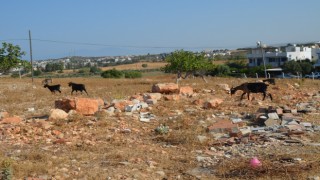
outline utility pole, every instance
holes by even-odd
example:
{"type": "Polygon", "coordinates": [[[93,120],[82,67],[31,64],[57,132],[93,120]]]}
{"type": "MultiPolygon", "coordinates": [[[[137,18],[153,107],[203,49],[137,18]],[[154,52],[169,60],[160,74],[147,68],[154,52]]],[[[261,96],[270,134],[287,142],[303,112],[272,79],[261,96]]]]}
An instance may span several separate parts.
{"type": "Polygon", "coordinates": [[[32,50],[31,36],[31,32],[29,29],[29,41],[30,51],[30,55],[31,69],[32,82],[33,84],[34,80],[33,77],[34,79],[33,74],[33,65],[32,50]]]}
{"type": "Polygon", "coordinates": [[[262,57],[264,68],[265,78],[267,79],[268,78],[266,68],[265,59],[263,49],[263,45],[261,41],[258,41],[257,44],[258,48],[259,46],[261,51],[262,57]]]}

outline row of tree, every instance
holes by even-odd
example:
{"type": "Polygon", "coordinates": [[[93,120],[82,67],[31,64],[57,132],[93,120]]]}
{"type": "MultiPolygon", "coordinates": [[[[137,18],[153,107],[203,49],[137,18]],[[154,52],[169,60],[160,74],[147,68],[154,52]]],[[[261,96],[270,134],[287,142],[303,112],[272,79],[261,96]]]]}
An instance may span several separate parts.
{"type": "MultiPolygon", "coordinates": [[[[264,66],[251,67],[251,68],[247,66],[247,60],[239,59],[241,60],[231,60],[224,64],[215,64],[213,60],[206,58],[204,53],[195,53],[183,50],[179,50],[172,53],[165,58],[168,63],[163,69],[164,72],[174,73],[177,74],[177,79],[182,79],[186,78],[191,75],[195,75],[204,77],[204,75],[219,76],[230,76],[246,74],[247,76],[256,77],[257,73],[260,77],[264,77],[264,66]]],[[[285,73],[298,74],[308,74],[315,70],[312,62],[306,60],[301,62],[295,61],[291,61],[285,62],[282,68],[285,73]]],[[[269,64],[265,68],[272,68],[269,64]]]]}
{"type": "MultiPolygon", "coordinates": [[[[259,73],[259,76],[263,76],[264,72],[264,67],[261,66],[252,68],[247,67],[247,61],[240,58],[240,60],[233,60],[229,61],[225,64],[221,64],[219,65],[215,64],[213,59],[207,58],[203,52],[199,53],[195,53],[190,51],[178,50],[165,56],[165,60],[169,63],[161,70],[168,73],[174,73],[177,75],[177,79],[184,79],[192,75],[200,76],[204,78],[205,75],[220,76],[228,76],[239,73],[244,73],[250,76],[254,76],[259,73]]],[[[19,46],[15,46],[9,43],[2,43],[2,48],[0,48],[0,71],[5,73],[9,72],[13,68],[22,68],[26,71],[30,71],[31,67],[30,62],[21,59],[25,52],[23,52],[19,46]]],[[[303,74],[308,74],[314,71],[312,64],[312,62],[308,61],[296,62],[298,61],[287,61],[282,67],[285,72],[294,74],[298,73],[303,74]]],[[[41,74],[42,71],[48,72],[57,71],[62,72],[64,68],[64,64],[60,62],[56,63],[48,63],[44,69],[39,68],[34,72],[37,74],[41,74]]],[[[101,70],[97,67],[92,67],[88,66],[89,71],[94,74],[101,73],[101,70]]],[[[267,69],[272,67],[267,65],[267,69]]],[[[109,76],[106,73],[105,76],[109,76]]]]}

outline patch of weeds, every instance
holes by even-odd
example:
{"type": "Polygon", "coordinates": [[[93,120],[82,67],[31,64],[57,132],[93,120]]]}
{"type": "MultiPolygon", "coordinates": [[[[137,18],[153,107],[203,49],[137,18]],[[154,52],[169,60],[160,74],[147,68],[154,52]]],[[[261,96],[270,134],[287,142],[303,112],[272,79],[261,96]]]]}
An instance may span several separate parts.
{"type": "Polygon", "coordinates": [[[62,126],[66,124],[68,122],[64,119],[58,119],[54,120],[54,125],[58,126],[62,126]]]}
{"type": "Polygon", "coordinates": [[[9,159],[5,159],[4,161],[3,159],[1,166],[2,166],[1,179],[4,180],[10,180],[14,177],[13,176],[12,161],[9,159]]]}
{"type": "Polygon", "coordinates": [[[107,112],[103,111],[99,111],[95,113],[95,117],[96,117],[98,121],[105,120],[106,120],[107,116],[108,116],[107,112]]]}
{"type": "Polygon", "coordinates": [[[159,134],[167,134],[169,131],[169,126],[168,126],[161,124],[160,123],[160,127],[159,125],[155,130],[156,133],[159,134]]]}
{"type": "Polygon", "coordinates": [[[85,116],[84,116],[80,114],[76,113],[71,115],[68,117],[68,122],[78,122],[86,119],[85,116]]]}

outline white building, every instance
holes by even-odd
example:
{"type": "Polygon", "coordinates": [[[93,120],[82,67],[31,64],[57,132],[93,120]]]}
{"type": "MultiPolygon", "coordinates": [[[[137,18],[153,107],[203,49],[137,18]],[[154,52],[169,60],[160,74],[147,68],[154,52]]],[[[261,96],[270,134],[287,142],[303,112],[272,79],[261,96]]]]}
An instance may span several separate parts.
{"type": "Polygon", "coordinates": [[[263,47],[262,49],[259,47],[251,49],[251,53],[247,54],[247,55],[249,62],[249,66],[251,67],[263,65],[263,58],[264,56],[266,66],[267,65],[271,65],[273,67],[278,67],[282,65],[287,61],[303,61],[307,59],[311,60],[312,61],[316,61],[318,58],[318,54],[320,50],[319,48],[314,46],[308,47],[293,45],[287,45],[289,46],[281,47],[263,47]]]}

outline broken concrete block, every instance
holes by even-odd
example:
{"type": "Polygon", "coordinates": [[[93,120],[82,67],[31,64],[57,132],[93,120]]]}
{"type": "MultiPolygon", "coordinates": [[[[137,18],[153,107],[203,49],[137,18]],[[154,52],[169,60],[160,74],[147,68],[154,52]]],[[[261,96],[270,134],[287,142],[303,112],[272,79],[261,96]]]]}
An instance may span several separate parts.
{"type": "Polygon", "coordinates": [[[271,118],[267,119],[264,123],[267,127],[273,126],[280,125],[280,120],[276,119],[272,119],[271,118]]]}
{"type": "Polygon", "coordinates": [[[308,122],[304,122],[300,123],[300,124],[307,128],[311,128],[312,126],[312,124],[308,122]]]}
{"type": "Polygon", "coordinates": [[[298,114],[298,110],[296,109],[291,109],[291,113],[294,114],[298,114]]]}
{"type": "Polygon", "coordinates": [[[145,101],[148,105],[150,105],[148,104],[153,105],[157,103],[157,100],[155,99],[148,99],[145,101]]]}
{"type": "Polygon", "coordinates": [[[242,122],[242,119],[240,118],[231,118],[232,123],[234,123],[234,124],[242,122]]]}
{"type": "Polygon", "coordinates": [[[281,116],[283,115],[283,109],[281,108],[277,108],[276,111],[277,114],[281,116]]]}
{"type": "Polygon", "coordinates": [[[178,84],[172,83],[157,83],[159,84],[154,84],[152,87],[152,92],[157,93],[163,93],[161,94],[166,93],[164,94],[173,93],[178,93],[179,91],[179,89],[178,84]]]}
{"type": "Polygon", "coordinates": [[[254,132],[265,132],[265,128],[263,127],[251,127],[251,131],[254,132]]]}
{"type": "Polygon", "coordinates": [[[224,133],[229,132],[233,132],[238,131],[238,127],[237,124],[233,124],[231,121],[227,120],[221,120],[217,122],[208,127],[207,129],[209,132],[224,133]]]}
{"type": "Polygon", "coordinates": [[[279,118],[278,114],[276,113],[268,113],[269,120],[270,119],[278,120],[279,118]]]}
{"type": "Polygon", "coordinates": [[[301,131],[305,130],[305,127],[301,125],[297,124],[293,124],[289,125],[284,125],[291,131],[301,131]]]}
{"type": "Polygon", "coordinates": [[[249,127],[241,127],[243,128],[239,128],[240,132],[244,135],[251,133],[251,128],[249,127]]]}

